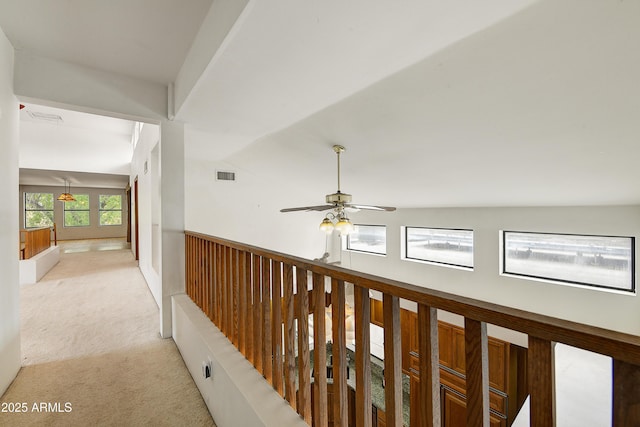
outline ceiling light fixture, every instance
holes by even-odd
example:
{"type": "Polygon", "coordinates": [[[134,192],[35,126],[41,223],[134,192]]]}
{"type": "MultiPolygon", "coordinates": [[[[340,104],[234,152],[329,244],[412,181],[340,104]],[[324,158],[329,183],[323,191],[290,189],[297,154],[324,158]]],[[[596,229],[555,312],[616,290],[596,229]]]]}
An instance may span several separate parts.
{"type": "Polygon", "coordinates": [[[351,222],[342,208],[336,208],[336,213],[328,212],[318,228],[322,231],[330,235],[334,230],[338,231],[341,236],[345,236],[349,234],[353,231],[354,227],[352,222],[351,222]]]}
{"type": "Polygon", "coordinates": [[[70,182],[69,180],[68,191],[67,188],[67,181],[66,179],[64,180],[65,186],[64,193],[63,193],[56,199],[59,201],[65,202],[76,201],[76,200],[70,192],[70,182]]]}

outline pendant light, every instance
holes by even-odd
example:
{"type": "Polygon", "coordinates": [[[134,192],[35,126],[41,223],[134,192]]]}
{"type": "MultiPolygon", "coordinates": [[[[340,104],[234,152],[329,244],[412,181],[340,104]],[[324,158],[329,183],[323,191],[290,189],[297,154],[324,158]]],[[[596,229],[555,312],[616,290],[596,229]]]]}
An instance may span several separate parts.
{"type": "Polygon", "coordinates": [[[59,201],[65,202],[76,201],[76,200],[70,192],[70,182],[69,180],[68,191],[67,188],[67,181],[65,178],[64,183],[65,181],[65,187],[64,192],[56,199],[59,201]]]}

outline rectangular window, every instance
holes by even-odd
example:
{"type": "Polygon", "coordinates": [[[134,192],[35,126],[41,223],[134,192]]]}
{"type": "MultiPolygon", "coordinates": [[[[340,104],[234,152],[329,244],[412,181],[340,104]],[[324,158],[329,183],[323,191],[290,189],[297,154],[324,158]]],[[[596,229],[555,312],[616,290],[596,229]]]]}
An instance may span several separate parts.
{"type": "Polygon", "coordinates": [[[347,250],[364,252],[377,254],[386,255],[386,226],[380,225],[354,225],[354,229],[347,237],[347,250]]]}
{"type": "Polygon", "coordinates": [[[76,201],[64,202],[64,227],[85,227],[90,225],[89,195],[74,195],[76,201]]]}
{"type": "Polygon", "coordinates": [[[422,227],[405,227],[405,258],[454,266],[473,268],[473,230],[457,229],[424,228],[422,227]]]}
{"type": "Polygon", "coordinates": [[[27,228],[52,227],[54,223],[54,198],[52,193],[28,193],[24,192],[24,227],[27,228]]]}
{"type": "Polygon", "coordinates": [[[99,195],[99,223],[101,226],[122,225],[122,195],[99,195]]]}
{"type": "Polygon", "coordinates": [[[503,231],[503,269],[504,273],[576,284],[634,292],[634,237],[619,237],[519,232],[503,231]]]}

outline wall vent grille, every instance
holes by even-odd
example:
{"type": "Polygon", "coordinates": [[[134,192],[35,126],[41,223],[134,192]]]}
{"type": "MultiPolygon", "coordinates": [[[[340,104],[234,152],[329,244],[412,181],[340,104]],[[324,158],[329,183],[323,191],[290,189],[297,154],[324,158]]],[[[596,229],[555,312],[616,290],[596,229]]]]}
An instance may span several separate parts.
{"type": "Polygon", "coordinates": [[[221,181],[235,181],[235,172],[227,171],[216,171],[216,180],[221,181]]]}

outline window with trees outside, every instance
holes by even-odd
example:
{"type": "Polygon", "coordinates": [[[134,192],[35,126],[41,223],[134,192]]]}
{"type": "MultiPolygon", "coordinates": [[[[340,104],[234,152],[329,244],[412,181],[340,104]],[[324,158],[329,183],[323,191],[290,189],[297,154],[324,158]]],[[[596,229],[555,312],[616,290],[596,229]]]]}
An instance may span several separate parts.
{"type": "Polygon", "coordinates": [[[354,229],[347,237],[347,248],[348,250],[386,255],[386,226],[380,225],[354,225],[354,229]]]}
{"type": "Polygon", "coordinates": [[[101,226],[122,225],[122,195],[99,195],[99,223],[101,226]]]}
{"type": "Polygon", "coordinates": [[[24,192],[24,227],[27,228],[52,227],[54,223],[54,198],[52,193],[30,193],[24,192]]]}
{"type": "Polygon", "coordinates": [[[75,201],[64,202],[64,227],[85,227],[90,225],[89,195],[78,195],[74,194],[75,201]]]}

